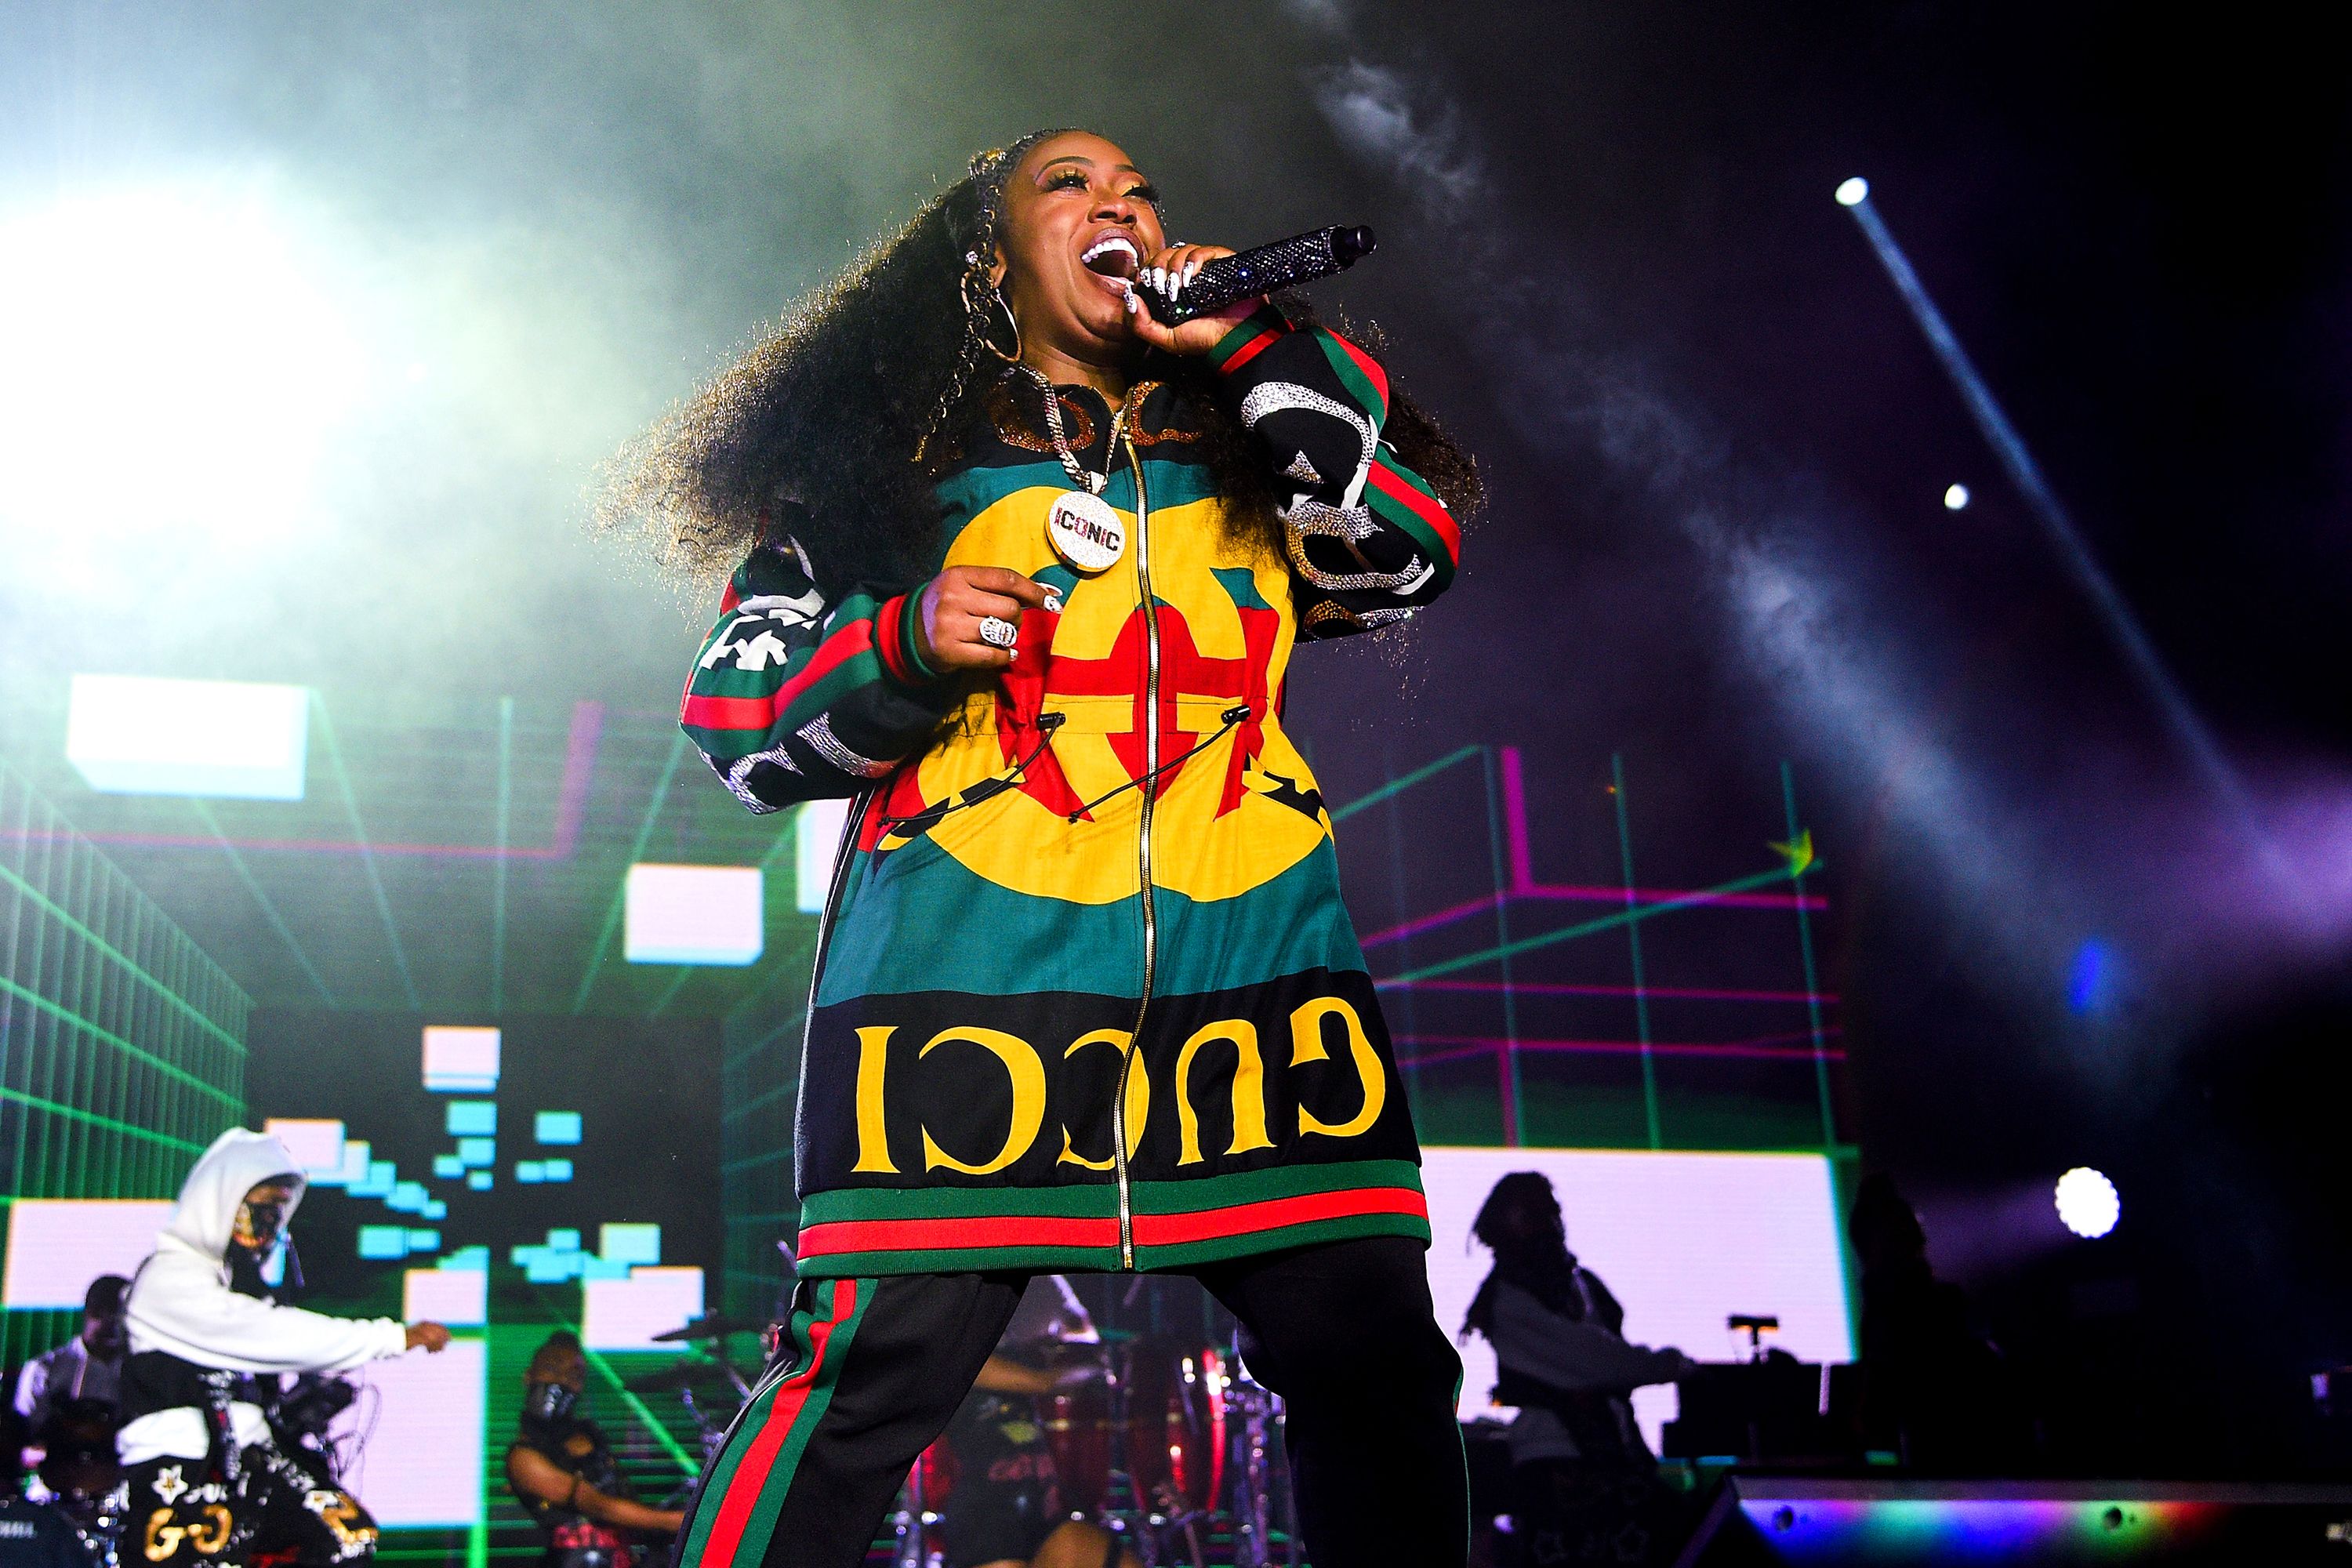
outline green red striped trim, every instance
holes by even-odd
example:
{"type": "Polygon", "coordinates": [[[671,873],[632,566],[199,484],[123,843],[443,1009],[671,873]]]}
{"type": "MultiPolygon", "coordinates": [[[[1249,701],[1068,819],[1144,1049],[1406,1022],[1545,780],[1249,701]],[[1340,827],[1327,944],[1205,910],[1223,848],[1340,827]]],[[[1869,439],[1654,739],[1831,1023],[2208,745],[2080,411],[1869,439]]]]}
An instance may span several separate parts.
{"type": "Polygon", "coordinates": [[[1324,1220],[1374,1215],[1403,1215],[1427,1222],[1427,1202],[1417,1187],[1352,1189],[1279,1198],[1212,1211],[1159,1215],[1136,1214],[1131,1221],[1137,1247],[1172,1247],[1277,1229],[1324,1220]]]}
{"type": "Polygon", "coordinates": [[[821,1258],[839,1253],[954,1250],[1024,1247],[1053,1248],[1117,1248],[1119,1240],[1117,1218],[1002,1217],[918,1218],[834,1222],[806,1226],[799,1232],[799,1256],[821,1258]]]}
{"type": "Polygon", "coordinates": [[[887,599],[876,613],[875,646],[887,671],[902,685],[914,686],[929,685],[937,677],[922,660],[916,637],[917,620],[904,594],[887,599]]]}
{"type": "MultiPolygon", "coordinates": [[[[1400,1237],[1427,1244],[1431,1234],[1425,1215],[1402,1206],[1317,1217],[1291,1216],[1286,1223],[1181,1242],[1137,1240],[1132,1267],[1139,1270],[1168,1269],[1337,1240],[1376,1236],[1400,1237]]],[[[1000,1269],[1115,1271],[1126,1267],[1116,1244],[1080,1247],[1050,1246],[1034,1242],[1017,1246],[904,1249],[893,1248],[803,1257],[798,1267],[803,1279],[853,1275],[869,1277],[932,1272],[972,1272],[1000,1269]]]]}
{"type": "Polygon", "coordinates": [[[1134,1266],[1139,1271],[1189,1268],[1213,1262],[1342,1240],[1381,1236],[1398,1237],[1428,1245],[1432,1235],[1425,1217],[1398,1212],[1373,1212],[1360,1215],[1337,1216],[1178,1245],[1138,1246],[1134,1266]]]}
{"type": "Polygon", "coordinates": [[[1235,325],[1211,349],[1208,356],[1212,366],[1221,374],[1233,374],[1291,331],[1287,321],[1272,307],[1264,307],[1235,325]]]}
{"type": "MultiPolygon", "coordinates": [[[[1107,1182],[1044,1189],[958,1187],[841,1189],[809,1194],[797,1246],[804,1274],[892,1273],[959,1267],[1101,1267],[1117,1257],[1119,1240],[1115,1189],[1107,1182]]],[[[1223,1177],[1138,1183],[1132,1189],[1132,1236],[1140,1267],[1169,1267],[1195,1255],[1230,1256],[1291,1244],[1338,1225],[1349,1234],[1427,1235],[1427,1207],[1412,1162],[1379,1161],[1278,1167],[1223,1177]]]]}
{"type": "Polygon", "coordinates": [[[871,1279],[836,1278],[817,1286],[812,1303],[818,1310],[794,1312],[791,1329],[799,1352],[795,1371],[756,1395],[717,1458],[701,1489],[679,1562],[692,1568],[751,1568],[764,1559],[792,1477],[813,1433],[829,1405],[853,1338],[879,1284],[871,1279]]]}
{"type": "Polygon", "coordinates": [[[1367,478],[1372,490],[1394,505],[1380,509],[1408,527],[1417,521],[1429,537],[1428,543],[1439,550],[1449,567],[1459,565],[1460,525],[1416,476],[1392,463],[1383,455],[1377,455],[1367,478]]]}
{"type": "Polygon", "coordinates": [[[818,646],[805,664],[767,696],[738,697],[696,694],[690,685],[681,703],[681,723],[707,731],[751,731],[766,733],[797,697],[857,655],[874,650],[875,628],[872,617],[862,616],[847,620],[818,646]]]}
{"type": "Polygon", "coordinates": [[[1385,371],[1379,363],[1350,342],[1334,332],[1318,328],[1317,336],[1325,355],[1342,382],[1378,424],[1385,420],[1390,401],[1389,384],[1385,371]]]}

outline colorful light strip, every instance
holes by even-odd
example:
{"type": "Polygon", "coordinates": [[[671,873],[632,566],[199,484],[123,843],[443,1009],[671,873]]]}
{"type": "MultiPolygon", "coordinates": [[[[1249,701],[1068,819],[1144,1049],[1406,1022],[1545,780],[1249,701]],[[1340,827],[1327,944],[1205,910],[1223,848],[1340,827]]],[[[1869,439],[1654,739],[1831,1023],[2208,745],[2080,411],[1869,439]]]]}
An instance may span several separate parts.
{"type": "Polygon", "coordinates": [[[2068,1562],[2140,1555],[2153,1548],[2176,1546],[2208,1536],[2229,1510],[2222,1504],[2135,1500],[2063,1500],[2023,1499],[1841,1499],[1756,1497],[1743,1485],[1739,1507],[1782,1563],[1948,1563],[1958,1561],[2047,1561],[2042,1552],[2068,1562]]]}

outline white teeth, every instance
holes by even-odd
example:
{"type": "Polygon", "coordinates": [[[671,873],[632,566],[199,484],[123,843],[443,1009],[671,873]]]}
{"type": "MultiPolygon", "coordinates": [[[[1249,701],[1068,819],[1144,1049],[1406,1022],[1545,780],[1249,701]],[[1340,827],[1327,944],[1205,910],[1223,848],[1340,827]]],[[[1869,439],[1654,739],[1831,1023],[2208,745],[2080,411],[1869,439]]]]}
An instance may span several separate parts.
{"type": "Polygon", "coordinates": [[[1113,250],[1123,251],[1131,258],[1140,258],[1134,244],[1121,234],[1106,234],[1087,248],[1082,255],[1082,262],[1090,262],[1097,257],[1113,250]]]}

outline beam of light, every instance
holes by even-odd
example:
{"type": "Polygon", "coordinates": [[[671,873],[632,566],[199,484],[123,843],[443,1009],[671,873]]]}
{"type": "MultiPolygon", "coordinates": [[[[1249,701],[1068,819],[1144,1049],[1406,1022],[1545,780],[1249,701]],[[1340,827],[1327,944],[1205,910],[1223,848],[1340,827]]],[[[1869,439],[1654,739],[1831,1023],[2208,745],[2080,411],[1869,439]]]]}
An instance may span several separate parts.
{"type": "Polygon", "coordinates": [[[1893,236],[1868,197],[1867,184],[1856,177],[1838,186],[1836,199],[1851,212],[2007,474],[2046,533],[2063,564],[2156,706],[2176,743],[2265,865],[2275,883],[2311,913],[2304,885],[2257,819],[2250,796],[2235,770],[2165,665],[2131,609],[2109,578],[1893,236]]]}
{"type": "MultiPolygon", "coordinates": [[[[648,804],[627,860],[632,867],[641,861],[656,824],[669,795],[671,783],[688,744],[682,730],[673,732],[669,752],[648,804]]],[[[599,935],[583,974],[571,1011],[580,1015],[604,966],[604,959],[614,936],[621,931],[625,912],[627,889],[625,879],[615,889],[599,935]]]]}
{"type": "Polygon", "coordinates": [[[256,194],[194,187],[121,189],[78,194],[42,206],[0,210],[0,536],[18,560],[81,576],[119,570],[127,552],[170,542],[189,552],[270,545],[305,520],[329,435],[350,413],[362,386],[364,359],[354,333],[318,280],[321,271],[256,194]]]}
{"type": "Polygon", "coordinates": [[[2119,1193],[2111,1180],[2103,1173],[2088,1167],[2075,1167],[2063,1173],[2055,1184],[2053,1197],[2061,1222],[2075,1235],[2086,1238],[2102,1237],[2113,1230],[2120,1216],[2119,1193]]]}

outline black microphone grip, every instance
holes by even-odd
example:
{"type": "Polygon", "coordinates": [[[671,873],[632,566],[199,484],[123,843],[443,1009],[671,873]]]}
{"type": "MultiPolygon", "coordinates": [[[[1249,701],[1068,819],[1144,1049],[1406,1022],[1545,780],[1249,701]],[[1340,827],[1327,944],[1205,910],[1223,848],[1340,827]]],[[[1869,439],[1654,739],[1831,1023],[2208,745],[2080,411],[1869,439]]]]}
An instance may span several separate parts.
{"type": "Polygon", "coordinates": [[[1368,227],[1339,226],[1306,233],[1204,263],[1171,302],[1146,286],[1137,288],[1152,317],[1171,327],[1223,308],[1239,300],[1334,275],[1376,249],[1375,237],[1368,227]]]}

